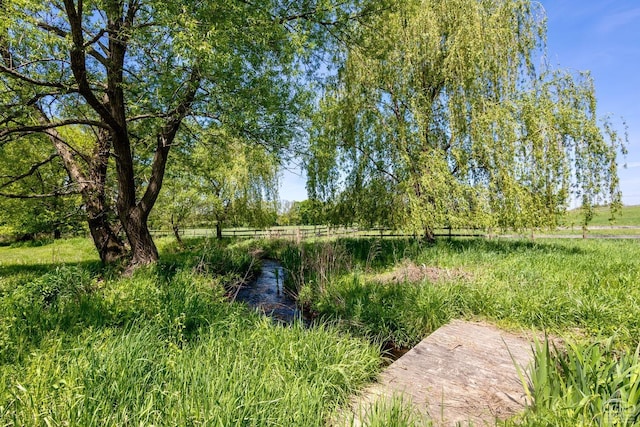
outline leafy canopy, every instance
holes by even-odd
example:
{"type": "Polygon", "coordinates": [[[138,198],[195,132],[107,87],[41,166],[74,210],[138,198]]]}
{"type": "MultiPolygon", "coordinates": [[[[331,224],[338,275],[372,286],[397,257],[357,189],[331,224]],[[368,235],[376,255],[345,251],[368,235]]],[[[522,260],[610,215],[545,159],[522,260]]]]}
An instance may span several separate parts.
{"type": "Polygon", "coordinates": [[[338,220],[407,228],[429,234],[436,226],[533,227],[554,225],[572,197],[582,199],[586,212],[603,197],[615,207],[620,204],[616,158],[622,142],[609,123],[599,124],[593,84],[588,74],[577,76],[547,68],[544,59],[545,25],[543,12],[536,3],[526,0],[412,0],[395,3],[395,7],[361,27],[361,43],[346,50],[339,71],[321,98],[312,135],[312,153],[308,162],[309,186],[311,196],[334,202],[338,220]]]}

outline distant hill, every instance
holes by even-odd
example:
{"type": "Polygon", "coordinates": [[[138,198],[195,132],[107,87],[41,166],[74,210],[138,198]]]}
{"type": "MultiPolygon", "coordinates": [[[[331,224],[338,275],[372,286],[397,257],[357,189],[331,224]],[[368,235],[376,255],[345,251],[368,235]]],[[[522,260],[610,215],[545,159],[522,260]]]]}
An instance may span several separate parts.
{"type": "MultiPolygon", "coordinates": [[[[597,207],[595,210],[595,215],[589,225],[592,226],[606,226],[610,225],[619,226],[636,226],[640,227],[640,205],[635,205],[633,206],[624,206],[619,214],[616,215],[614,221],[610,221],[610,212],[608,206],[597,207]]],[[[580,209],[573,209],[575,210],[568,211],[563,223],[568,226],[575,225],[579,225],[581,222],[581,213],[580,209]]]]}

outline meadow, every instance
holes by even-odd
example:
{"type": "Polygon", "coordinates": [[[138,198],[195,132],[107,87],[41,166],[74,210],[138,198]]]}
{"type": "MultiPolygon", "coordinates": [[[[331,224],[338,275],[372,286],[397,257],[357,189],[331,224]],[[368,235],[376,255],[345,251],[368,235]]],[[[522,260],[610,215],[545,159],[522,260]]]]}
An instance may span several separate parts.
{"type": "MultiPolygon", "coordinates": [[[[322,239],[301,241],[267,239],[214,241],[206,239],[187,240],[187,249],[181,249],[169,238],[159,240],[161,262],[125,278],[100,266],[88,240],[78,239],[0,248],[0,425],[252,425],[337,425],[350,396],[375,378],[384,363],[384,348],[410,347],[452,318],[483,319],[510,330],[534,330],[565,338],[566,346],[559,351],[544,341],[539,342],[535,366],[527,378],[532,406],[524,415],[505,424],[536,425],[634,425],[640,422],[640,365],[637,352],[640,323],[640,242],[633,240],[567,240],[439,239],[434,245],[411,239],[322,239]],[[227,299],[226,291],[259,268],[259,256],[278,258],[288,271],[286,287],[298,297],[315,326],[281,325],[227,299]]],[[[374,407],[364,425],[413,425],[427,423],[399,401],[387,407],[374,407]]]]}

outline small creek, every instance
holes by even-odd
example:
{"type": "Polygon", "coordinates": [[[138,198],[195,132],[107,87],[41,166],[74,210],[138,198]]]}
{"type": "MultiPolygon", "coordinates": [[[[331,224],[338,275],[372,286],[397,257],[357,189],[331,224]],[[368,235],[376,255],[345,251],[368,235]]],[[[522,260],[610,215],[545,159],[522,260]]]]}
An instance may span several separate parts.
{"type": "MultiPolygon", "coordinates": [[[[312,324],[311,320],[304,315],[303,311],[298,308],[295,299],[285,292],[283,286],[286,273],[280,262],[264,258],[260,274],[257,279],[239,289],[235,297],[236,301],[243,302],[265,314],[287,325],[297,319],[301,319],[308,327],[312,324]]],[[[385,343],[382,349],[384,356],[384,366],[388,365],[405,354],[410,349],[405,347],[396,347],[392,342],[385,343]]]]}
{"type": "Polygon", "coordinates": [[[302,311],[298,309],[295,299],[286,293],[283,286],[286,272],[280,263],[274,260],[268,259],[263,259],[262,264],[261,272],[256,280],[240,288],[236,296],[236,301],[246,302],[249,306],[257,309],[267,315],[285,323],[290,323],[299,318],[303,317],[302,311]]]}

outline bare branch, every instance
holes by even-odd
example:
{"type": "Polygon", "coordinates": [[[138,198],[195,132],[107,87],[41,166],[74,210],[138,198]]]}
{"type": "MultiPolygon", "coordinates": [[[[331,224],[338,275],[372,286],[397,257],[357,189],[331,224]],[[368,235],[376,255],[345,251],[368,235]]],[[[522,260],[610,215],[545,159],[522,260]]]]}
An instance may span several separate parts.
{"type": "Polygon", "coordinates": [[[96,35],[84,44],[84,46],[85,48],[90,46],[93,44],[98,42],[106,33],[107,32],[106,29],[101,29],[96,35]]]}
{"type": "Polygon", "coordinates": [[[49,24],[45,22],[37,22],[37,26],[43,29],[59,36],[64,39],[68,34],[67,32],[59,28],[49,24]]]}
{"type": "Polygon", "coordinates": [[[127,118],[128,123],[129,122],[133,122],[147,119],[158,118],[165,118],[170,117],[172,113],[170,112],[168,113],[151,113],[134,116],[127,118]]]}

